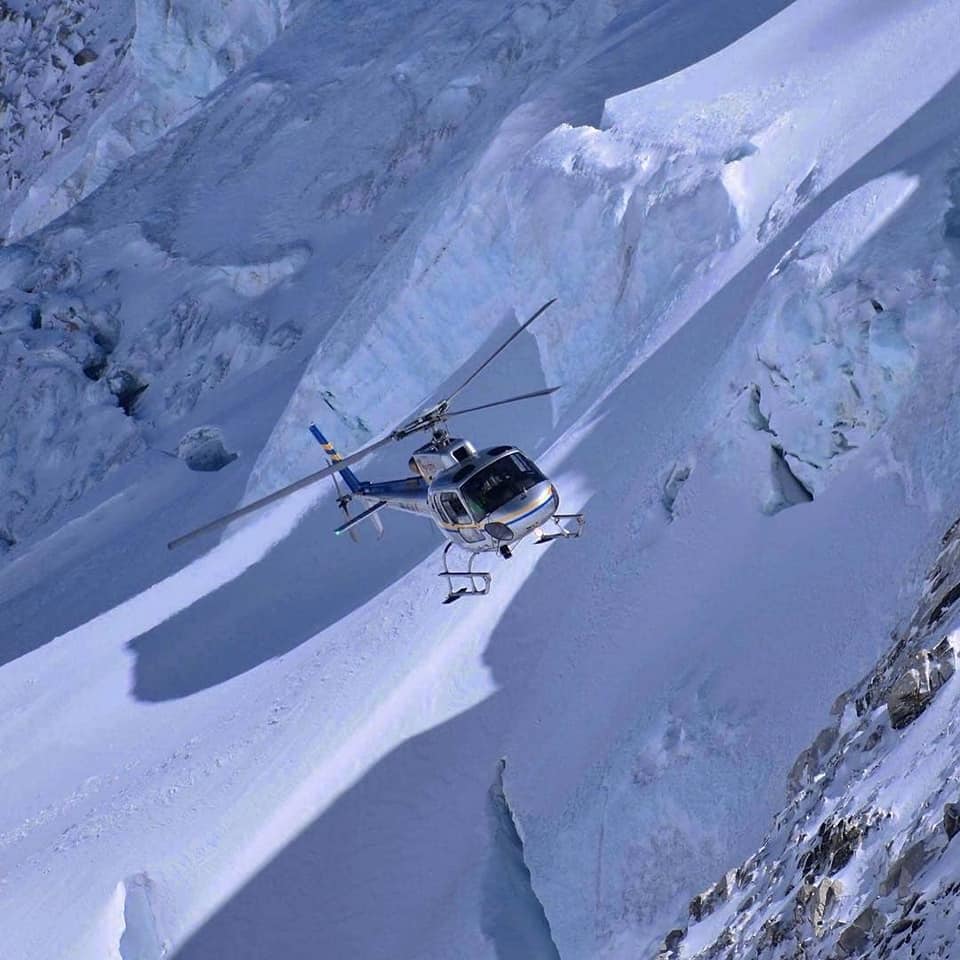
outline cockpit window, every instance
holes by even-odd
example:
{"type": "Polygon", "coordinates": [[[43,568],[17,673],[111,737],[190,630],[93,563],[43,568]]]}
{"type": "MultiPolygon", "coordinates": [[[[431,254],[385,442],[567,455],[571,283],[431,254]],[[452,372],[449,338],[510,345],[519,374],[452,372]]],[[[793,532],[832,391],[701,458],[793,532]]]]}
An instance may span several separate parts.
{"type": "Polygon", "coordinates": [[[529,459],[519,453],[515,453],[498,460],[479,471],[460,488],[463,498],[476,520],[480,521],[512,499],[544,480],[543,474],[529,459]]]}

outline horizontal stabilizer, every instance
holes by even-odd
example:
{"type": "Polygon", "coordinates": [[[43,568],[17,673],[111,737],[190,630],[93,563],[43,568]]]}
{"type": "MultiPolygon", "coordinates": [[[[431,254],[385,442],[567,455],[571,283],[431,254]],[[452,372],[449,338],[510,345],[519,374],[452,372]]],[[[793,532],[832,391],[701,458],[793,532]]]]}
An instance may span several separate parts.
{"type": "Polygon", "coordinates": [[[335,535],[339,535],[350,530],[362,521],[369,518],[373,518],[378,530],[378,535],[382,537],[383,527],[378,517],[373,516],[379,511],[387,505],[387,501],[382,500],[377,502],[372,506],[349,520],[334,531],[335,535]]]}

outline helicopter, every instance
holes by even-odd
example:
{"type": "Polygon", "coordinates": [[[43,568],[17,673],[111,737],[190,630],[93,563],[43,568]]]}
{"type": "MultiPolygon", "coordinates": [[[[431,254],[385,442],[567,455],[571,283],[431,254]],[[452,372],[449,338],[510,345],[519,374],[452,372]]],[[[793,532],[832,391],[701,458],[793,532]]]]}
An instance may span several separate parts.
{"type": "Polygon", "coordinates": [[[553,298],[540,307],[449,395],[373,443],[343,457],[314,423],[308,428],[327,458],[328,466],[169,542],[170,549],[262,508],[326,477],[333,478],[338,505],[347,519],[333,533],[348,533],[356,541],[356,526],[370,519],[381,537],[384,531],[378,513],[386,507],[412,513],[431,519],[446,540],[439,576],[447,578],[448,593],[444,603],[450,603],[465,596],[483,596],[489,593],[493,574],[472,569],[476,558],[482,553],[496,553],[508,560],[519,542],[534,533],[538,544],[580,537],[585,522],[583,513],[559,514],[559,491],[534,462],[514,445],[502,444],[478,450],[470,441],[450,435],[446,424],[449,418],[555,393],[558,385],[466,408],[450,410],[450,404],[464,388],[557,300],[553,298]],[[431,435],[429,441],[412,452],[408,466],[413,475],[399,480],[369,481],[359,479],[350,468],[380,448],[427,430],[431,435]],[[447,556],[453,546],[470,555],[465,569],[451,570],[447,556]],[[369,506],[352,516],[350,505],[355,499],[369,506]]]}

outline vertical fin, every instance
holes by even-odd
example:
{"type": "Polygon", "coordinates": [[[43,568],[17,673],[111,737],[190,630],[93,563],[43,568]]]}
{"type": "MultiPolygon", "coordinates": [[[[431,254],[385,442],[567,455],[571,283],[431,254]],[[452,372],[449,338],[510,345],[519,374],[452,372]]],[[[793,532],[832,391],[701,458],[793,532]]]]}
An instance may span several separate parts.
{"type": "MultiPolygon", "coordinates": [[[[330,461],[335,463],[343,458],[340,455],[315,424],[311,424],[309,428],[311,433],[324,450],[330,461]]],[[[351,469],[346,468],[339,472],[351,493],[355,493],[359,491],[361,486],[360,482],[351,469]]]]}

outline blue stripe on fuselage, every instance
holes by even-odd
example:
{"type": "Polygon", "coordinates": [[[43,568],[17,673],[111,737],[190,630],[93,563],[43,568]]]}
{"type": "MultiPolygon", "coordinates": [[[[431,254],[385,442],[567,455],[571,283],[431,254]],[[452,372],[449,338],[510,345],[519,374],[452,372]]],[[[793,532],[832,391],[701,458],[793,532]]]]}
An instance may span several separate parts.
{"type": "Polygon", "coordinates": [[[418,477],[411,477],[398,480],[379,482],[364,482],[360,484],[357,492],[362,496],[374,499],[400,499],[414,501],[420,503],[426,503],[428,489],[426,483],[418,477]]]}

